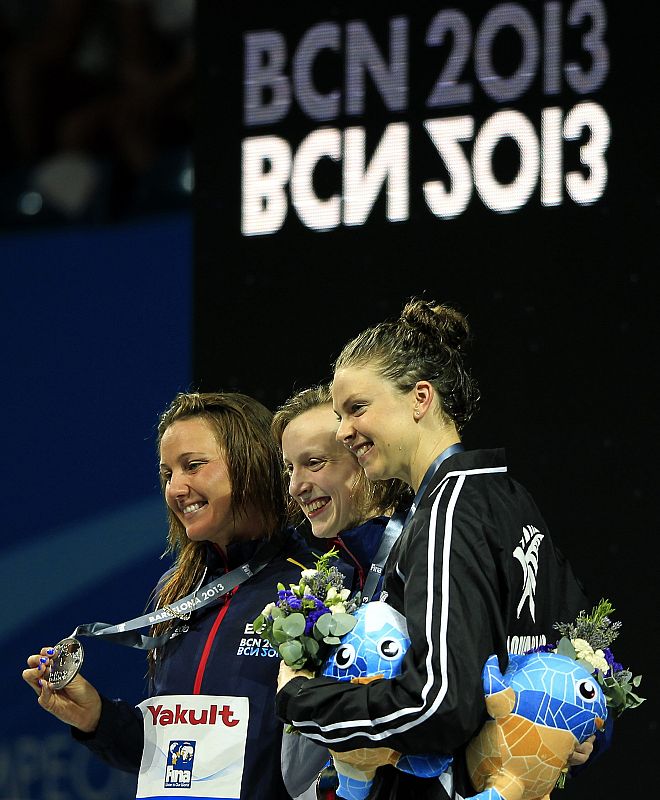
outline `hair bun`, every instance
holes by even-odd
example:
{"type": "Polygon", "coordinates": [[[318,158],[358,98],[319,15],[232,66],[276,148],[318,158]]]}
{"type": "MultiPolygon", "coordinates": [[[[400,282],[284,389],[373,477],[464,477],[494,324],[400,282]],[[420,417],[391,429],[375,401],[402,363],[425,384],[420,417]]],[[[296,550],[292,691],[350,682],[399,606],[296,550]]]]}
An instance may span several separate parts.
{"type": "Polygon", "coordinates": [[[419,299],[411,299],[404,308],[401,314],[401,320],[412,328],[423,334],[434,338],[439,337],[443,345],[456,350],[461,350],[469,338],[470,332],[468,322],[464,315],[450,306],[419,299]]]}

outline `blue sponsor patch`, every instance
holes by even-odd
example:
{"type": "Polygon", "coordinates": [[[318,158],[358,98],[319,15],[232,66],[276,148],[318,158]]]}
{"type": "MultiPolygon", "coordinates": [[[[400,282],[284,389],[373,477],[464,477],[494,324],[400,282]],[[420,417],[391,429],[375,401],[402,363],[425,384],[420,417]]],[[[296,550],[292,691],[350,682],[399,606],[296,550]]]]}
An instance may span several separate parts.
{"type": "Polygon", "coordinates": [[[164,788],[180,788],[187,789],[191,787],[192,783],[192,773],[195,753],[196,741],[186,740],[172,740],[169,744],[166,766],[164,788]]]}

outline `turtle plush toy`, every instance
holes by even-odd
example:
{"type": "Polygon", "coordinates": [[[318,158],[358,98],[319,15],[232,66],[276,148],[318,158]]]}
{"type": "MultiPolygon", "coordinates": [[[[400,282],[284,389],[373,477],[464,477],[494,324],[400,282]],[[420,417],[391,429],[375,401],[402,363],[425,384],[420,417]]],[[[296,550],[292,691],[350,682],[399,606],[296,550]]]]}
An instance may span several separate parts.
{"type": "Polygon", "coordinates": [[[487,660],[483,673],[483,680],[487,710],[491,718],[469,744],[466,753],[468,770],[472,782],[479,793],[471,800],[547,800],[576,745],[604,727],[607,716],[606,698],[596,678],[574,659],[557,653],[538,652],[527,655],[509,655],[509,664],[504,674],[500,672],[497,658],[493,655],[487,660]]]}
{"type": "MultiPolygon", "coordinates": [[[[404,617],[384,602],[376,601],[361,606],[355,613],[357,620],[355,627],[343,637],[341,642],[327,660],[322,675],[344,681],[367,683],[378,679],[395,677],[400,674],[403,659],[410,642],[404,617]]],[[[453,758],[446,756],[404,756],[389,748],[364,748],[342,753],[331,751],[339,781],[338,796],[347,800],[364,800],[369,793],[377,767],[390,764],[400,770],[422,777],[436,777],[445,772],[453,758]]]]}

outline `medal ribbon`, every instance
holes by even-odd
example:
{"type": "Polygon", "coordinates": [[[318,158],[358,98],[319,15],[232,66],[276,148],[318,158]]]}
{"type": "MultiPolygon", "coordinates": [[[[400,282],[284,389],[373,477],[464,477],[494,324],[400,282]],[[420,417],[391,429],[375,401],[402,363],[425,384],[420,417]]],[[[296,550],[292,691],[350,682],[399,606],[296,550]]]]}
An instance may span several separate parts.
{"type": "Polygon", "coordinates": [[[461,443],[456,443],[445,449],[432,463],[426,471],[424,478],[409,510],[393,514],[386,526],[377,552],[372,563],[363,589],[361,603],[366,604],[371,600],[375,592],[389,554],[395,542],[412,517],[416,508],[425,492],[431,480],[444,460],[457,453],[465,450],[461,443]]]}
{"type": "Polygon", "coordinates": [[[117,644],[144,650],[160,647],[170,638],[172,630],[155,637],[139,633],[138,629],[172,619],[187,619],[192,611],[212,604],[260,571],[270,562],[283,546],[283,542],[279,538],[277,542],[269,541],[261,545],[250,560],[226,574],[209,582],[168,606],[116,625],[100,622],[87,623],[77,626],[69,638],[81,636],[96,636],[108,639],[117,644]]]}
{"type": "Polygon", "coordinates": [[[409,523],[430,482],[440,466],[446,459],[457,453],[464,451],[464,446],[460,443],[455,443],[440,453],[427,469],[421,484],[409,509],[404,523],[404,527],[409,523]]]}
{"type": "Polygon", "coordinates": [[[362,593],[361,604],[365,604],[370,602],[376,590],[390,551],[398,538],[402,530],[406,512],[394,512],[386,526],[379,546],[366,578],[362,593]]]}

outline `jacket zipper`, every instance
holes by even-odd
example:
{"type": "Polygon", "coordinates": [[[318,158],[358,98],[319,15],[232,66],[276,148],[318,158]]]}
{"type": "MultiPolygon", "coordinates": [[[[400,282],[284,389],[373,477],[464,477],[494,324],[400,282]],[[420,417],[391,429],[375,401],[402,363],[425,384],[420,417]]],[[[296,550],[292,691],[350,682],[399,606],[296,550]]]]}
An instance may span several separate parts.
{"type": "Polygon", "coordinates": [[[238,587],[236,587],[232,592],[227,595],[227,599],[217,615],[206,641],[198,667],[193,689],[193,694],[201,694],[201,687],[206,667],[214,640],[220,625],[221,624],[229,606],[232,598],[238,587]]]}
{"type": "MultiPolygon", "coordinates": [[[[239,587],[236,587],[225,596],[225,601],[223,605],[219,610],[211,629],[207,637],[198,666],[193,688],[193,694],[201,694],[201,688],[206,667],[217,632],[222,622],[230,604],[231,600],[239,587]]],[[[220,548],[216,548],[224,561],[225,573],[229,570],[225,554],[220,548]]]]}

